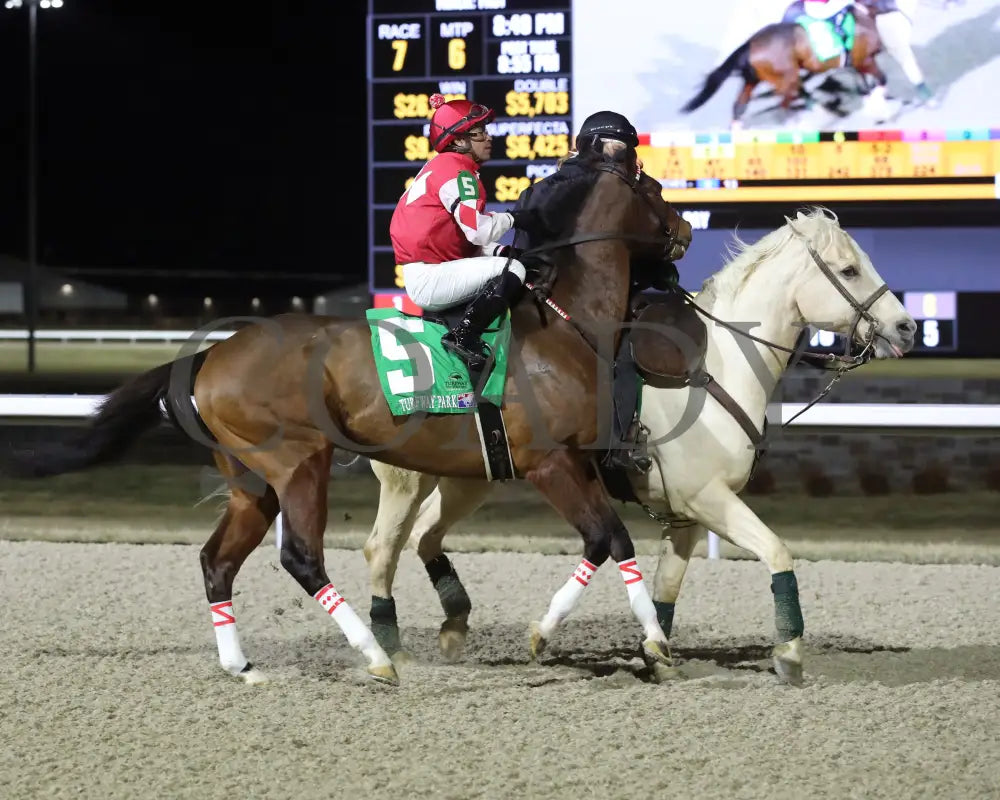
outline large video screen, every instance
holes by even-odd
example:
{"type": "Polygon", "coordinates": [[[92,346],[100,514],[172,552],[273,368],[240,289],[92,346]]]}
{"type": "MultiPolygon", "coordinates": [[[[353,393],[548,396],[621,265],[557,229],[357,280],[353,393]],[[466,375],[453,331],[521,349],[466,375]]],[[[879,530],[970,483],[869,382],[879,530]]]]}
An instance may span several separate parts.
{"type": "Polygon", "coordinates": [[[609,107],[628,115],[642,136],[645,170],[663,181],[668,199],[680,203],[767,201],[814,202],[916,200],[991,200],[1000,196],[1000,0],[869,0],[846,8],[843,18],[822,19],[845,4],[839,0],[791,3],[784,0],[710,0],[688,3],[639,0],[573,0],[573,129],[591,112],[609,107]]]}

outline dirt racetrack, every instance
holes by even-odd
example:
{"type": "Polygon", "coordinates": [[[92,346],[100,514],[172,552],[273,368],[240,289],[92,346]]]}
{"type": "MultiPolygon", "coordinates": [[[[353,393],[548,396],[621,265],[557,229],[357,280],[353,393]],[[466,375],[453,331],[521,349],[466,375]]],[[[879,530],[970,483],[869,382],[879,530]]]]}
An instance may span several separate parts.
{"type": "MultiPolygon", "coordinates": [[[[528,664],[526,630],[576,564],[574,556],[460,552],[452,557],[473,598],[473,630],[463,664],[442,664],[435,645],[441,608],[414,553],[405,550],[395,588],[404,641],[414,656],[396,689],[370,684],[339,631],[280,567],[273,545],[253,553],[237,581],[236,612],[246,653],[273,681],[257,688],[231,680],[219,669],[195,546],[0,542],[0,694],[0,797],[173,798],[498,798],[771,797],[986,798],[1000,793],[1000,604],[996,600],[1000,569],[992,566],[798,562],[808,653],[805,688],[778,686],[767,659],[774,624],[766,570],[758,562],[693,559],[678,609],[672,643],[689,677],[669,684],[648,684],[635,653],[640,631],[630,616],[621,579],[604,567],[540,664],[528,664]]],[[[334,582],[366,620],[369,602],[362,553],[330,549],[326,556],[334,582]]],[[[640,555],[640,565],[650,578],[655,560],[640,555]]]]}

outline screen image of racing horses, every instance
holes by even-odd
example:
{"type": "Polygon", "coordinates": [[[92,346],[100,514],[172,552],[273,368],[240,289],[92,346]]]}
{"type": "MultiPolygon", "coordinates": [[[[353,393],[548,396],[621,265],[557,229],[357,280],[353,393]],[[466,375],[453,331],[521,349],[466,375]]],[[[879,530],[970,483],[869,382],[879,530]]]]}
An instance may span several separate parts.
{"type": "Polygon", "coordinates": [[[574,5],[573,42],[576,123],[607,104],[607,86],[613,86],[616,106],[643,132],[682,130],[709,132],[740,126],[753,129],[864,130],[879,126],[908,129],[987,129],[1000,127],[1000,103],[983,102],[1000,82],[1000,0],[863,0],[848,7],[838,25],[806,15],[804,6],[838,8],[840,3],[722,0],[673,6],[649,0],[619,0],[611,16],[604,0],[578,0],[574,5]]]}

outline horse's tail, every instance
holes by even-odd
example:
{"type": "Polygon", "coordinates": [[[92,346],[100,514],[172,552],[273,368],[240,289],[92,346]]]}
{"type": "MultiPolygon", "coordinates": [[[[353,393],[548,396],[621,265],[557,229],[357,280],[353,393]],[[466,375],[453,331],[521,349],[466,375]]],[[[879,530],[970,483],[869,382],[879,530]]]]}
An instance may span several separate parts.
{"type": "Polygon", "coordinates": [[[174,425],[179,424],[171,409],[168,394],[175,368],[191,381],[182,394],[188,398],[195,378],[211,347],[199,352],[156,367],[134,378],[117,389],[104,399],[84,429],[58,443],[46,443],[6,456],[1,471],[12,477],[39,478],[80,470],[114,461],[121,457],[140,435],[163,421],[163,413],[174,425]]]}
{"type": "Polygon", "coordinates": [[[680,109],[682,113],[689,113],[700,107],[716,93],[724,81],[739,67],[745,72],[747,68],[750,45],[749,39],[727,57],[723,63],[708,75],[700,91],[680,109]]]}

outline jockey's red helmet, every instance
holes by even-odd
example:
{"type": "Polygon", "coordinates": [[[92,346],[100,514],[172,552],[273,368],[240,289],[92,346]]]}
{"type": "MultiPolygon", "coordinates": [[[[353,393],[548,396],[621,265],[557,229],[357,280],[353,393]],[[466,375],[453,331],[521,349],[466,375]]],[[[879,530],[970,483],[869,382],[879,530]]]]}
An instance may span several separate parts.
{"type": "Polygon", "coordinates": [[[486,106],[474,103],[466,99],[457,99],[446,102],[443,95],[436,93],[429,98],[430,106],[435,109],[430,125],[429,134],[430,143],[436,152],[441,152],[452,143],[457,135],[464,133],[479,124],[486,124],[494,118],[494,111],[486,106]]]}

